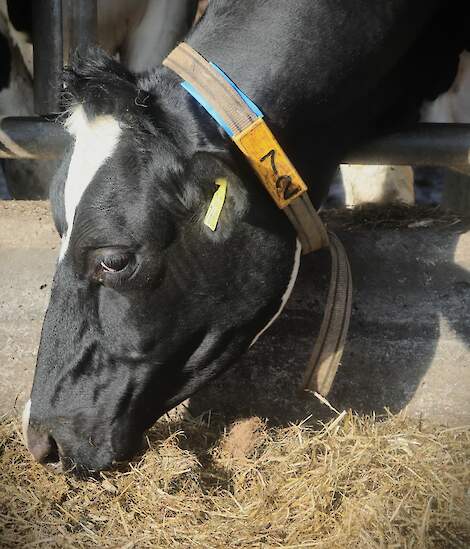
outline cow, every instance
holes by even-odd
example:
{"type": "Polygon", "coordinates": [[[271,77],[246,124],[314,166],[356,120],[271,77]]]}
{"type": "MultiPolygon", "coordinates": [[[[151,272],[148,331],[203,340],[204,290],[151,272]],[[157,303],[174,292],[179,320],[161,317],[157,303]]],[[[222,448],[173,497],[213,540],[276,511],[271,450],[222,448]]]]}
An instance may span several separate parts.
{"type": "MultiPolygon", "coordinates": [[[[6,6],[0,4],[0,117],[15,116],[30,116],[33,112],[33,89],[31,75],[18,44],[15,40],[6,13],[6,6]]],[[[18,181],[23,188],[26,195],[35,198],[45,194],[41,182],[50,179],[54,172],[46,169],[44,174],[43,164],[27,160],[19,163],[7,160],[0,163],[0,173],[5,172],[6,180],[11,182],[18,181]]],[[[7,191],[2,189],[3,193],[8,197],[7,191]]]]}
{"type": "MultiPolygon", "coordinates": [[[[463,123],[470,124],[470,51],[464,51],[460,55],[456,78],[453,82],[449,90],[439,96],[433,101],[425,102],[421,110],[421,119],[423,122],[446,123],[463,123]]],[[[470,50],[470,38],[468,48],[470,50]]]]}
{"type": "MultiPolygon", "coordinates": [[[[348,207],[366,203],[384,203],[398,202],[408,204],[414,204],[415,200],[413,171],[409,166],[374,166],[341,165],[341,173],[345,194],[345,202],[348,207]]],[[[420,121],[428,123],[470,123],[470,51],[463,51],[460,55],[456,77],[449,89],[432,101],[427,101],[422,105],[420,121]]]]}
{"type": "MultiPolygon", "coordinates": [[[[68,104],[65,126],[74,139],[52,184],[51,203],[54,221],[62,243],[42,331],[32,391],[23,416],[26,442],[35,460],[50,467],[85,476],[130,459],[139,450],[144,432],[162,415],[233,365],[281,311],[294,285],[302,252],[294,230],[282,212],[271,202],[252,171],[220,127],[184,89],[178,76],[163,66],[143,75],[136,75],[98,49],[76,57],[65,76],[68,104]],[[215,181],[222,178],[227,182],[227,197],[215,232],[202,223],[216,188],[215,181]]],[[[318,208],[326,196],[331,178],[344,154],[356,144],[380,132],[417,120],[423,100],[432,99],[451,85],[466,36],[469,9],[465,4],[433,0],[295,0],[252,0],[249,11],[233,0],[215,0],[185,41],[208,60],[217,64],[264,113],[266,121],[309,186],[310,197],[318,208]]]]}
{"type": "MultiPolygon", "coordinates": [[[[113,55],[118,54],[122,62],[130,69],[137,72],[147,70],[160,63],[163,59],[191,26],[197,13],[198,0],[182,0],[176,3],[171,0],[97,0],[97,40],[102,47],[113,55]]],[[[8,12],[9,18],[16,32],[22,34],[27,42],[31,42],[32,30],[32,0],[0,0],[0,9],[4,12],[8,12]]],[[[68,57],[68,39],[70,32],[70,16],[73,11],[74,0],[62,0],[63,25],[65,37],[64,55],[68,57]]]]}
{"type": "MultiPolygon", "coordinates": [[[[97,0],[97,41],[110,55],[119,56],[122,63],[132,71],[146,71],[159,64],[193,23],[198,5],[197,0],[183,0],[177,3],[170,0],[97,0]]],[[[0,0],[0,117],[11,116],[30,116],[34,114],[33,84],[32,23],[32,0],[0,0]]],[[[3,162],[10,192],[16,198],[47,198],[50,180],[57,167],[55,161],[22,160],[3,162]]],[[[70,48],[72,0],[63,0],[64,56],[66,61],[70,48]]]]}

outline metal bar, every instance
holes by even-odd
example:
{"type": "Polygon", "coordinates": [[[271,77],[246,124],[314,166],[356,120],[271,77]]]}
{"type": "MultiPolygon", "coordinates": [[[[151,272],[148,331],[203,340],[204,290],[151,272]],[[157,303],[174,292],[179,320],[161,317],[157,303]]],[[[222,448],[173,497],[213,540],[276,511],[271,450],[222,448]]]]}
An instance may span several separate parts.
{"type": "Polygon", "coordinates": [[[347,154],[344,160],[345,163],[358,164],[380,164],[427,166],[470,166],[470,124],[420,124],[409,129],[388,135],[368,142],[347,154]]]}
{"type": "Polygon", "coordinates": [[[34,68],[34,96],[35,110],[37,114],[43,114],[56,113],[60,111],[60,97],[63,61],[62,6],[61,0],[36,0],[32,2],[33,38],[34,48],[33,52],[34,68]]]}
{"type": "Polygon", "coordinates": [[[68,2],[67,5],[70,6],[71,15],[70,28],[70,47],[72,52],[78,49],[79,53],[86,51],[87,47],[96,43],[97,37],[97,4],[96,0],[73,0],[72,2],[68,2]]]}
{"type": "Polygon", "coordinates": [[[8,158],[19,159],[24,158],[47,159],[59,157],[63,154],[66,147],[71,141],[71,137],[65,131],[60,124],[38,117],[10,117],[0,120],[0,158],[8,158]]]}
{"type": "MultiPolygon", "coordinates": [[[[442,166],[468,168],[470,164],[470,124],[422,124],[404,131],[371,141],[350,153],[344,159],[344,163],[442,166]]],[[[61,125],[40,118],[22,117],[9,117],[0,121],[0,158],[20,158],[24,157],[49,158],[58,156],[62,153],[70,138],[61,125]],[[11,147],[7,144],[8,139],[12,140],[27,152],[29,156],[22,156],[8,152],[11,147]]]]}

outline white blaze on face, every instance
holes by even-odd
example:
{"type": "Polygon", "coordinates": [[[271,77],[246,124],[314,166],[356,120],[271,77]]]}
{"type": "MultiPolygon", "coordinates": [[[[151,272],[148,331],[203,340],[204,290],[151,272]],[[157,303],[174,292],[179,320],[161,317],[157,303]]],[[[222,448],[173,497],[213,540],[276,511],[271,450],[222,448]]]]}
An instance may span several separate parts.
{"type": "Polygon", "coordinates": [[[296,249],[294,259],[293,269],[291,275],[287,288],[281,299],[281,305],[278,311],[268,323],[256,336],[253,340],[250,346],[254,345],[261,336],[274,322],[278,318],[287,302],[291,294],[295,284],[297,277],[300,264],[301,250],[301,245],[299,240],[297,238],[296,245],[296,249]]]}
{"type": "Polygon", "coordinates": [[[67,225],[67,230],[62,239],[59,261],[63,259],[67,250],[71,236],[75,213],[82,196],[98,170],[113,153],[118,143],[122,131],[118,121],[112,115],[102,115],[89,120],[82,106],[77,106],[65,124],[67,130],[75,139],[74,146],[64,190],[65,214],[67,225]]]}
{"type": "Polygon", "coordinates": [[[31,400],[29,399],[24,408],[22,416],[22,428],[23,436],[26,446],[28,446],[28,436],[27,434],[30,416],[31,404],[31,400]]]}

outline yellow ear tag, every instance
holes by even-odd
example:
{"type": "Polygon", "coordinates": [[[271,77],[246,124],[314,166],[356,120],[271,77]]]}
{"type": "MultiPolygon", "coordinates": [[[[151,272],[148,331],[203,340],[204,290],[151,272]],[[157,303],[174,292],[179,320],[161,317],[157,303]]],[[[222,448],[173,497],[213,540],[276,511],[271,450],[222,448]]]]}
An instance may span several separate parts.
{"type": "Polygon", "coordinates": [[[227,179],[223,178],[220,178],[215,181],[215,184],[219,187],[214,194],[205,217],[203,223],[213,231],[215,231],[225,202],[227,189],[227,179]]]}

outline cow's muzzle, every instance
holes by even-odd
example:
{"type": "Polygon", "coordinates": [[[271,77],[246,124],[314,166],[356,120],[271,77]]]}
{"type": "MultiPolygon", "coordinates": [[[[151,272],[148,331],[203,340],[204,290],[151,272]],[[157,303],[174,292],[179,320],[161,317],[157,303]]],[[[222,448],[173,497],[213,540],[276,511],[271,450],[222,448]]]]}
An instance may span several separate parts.
{"type": "Polygon", "coordinates": [[[108,425],[101,434],[85,435],[86,431],[92,433],[93,429],[87,424],[83,417],[52,420],[39,421],[37,417],[30,414],[31,405],[28,401],[23,414],[23,435],[27,447],[35,461],[46,467],[50,472],[71,474],[82,479],[96,476],[100,471],[113,469],[122,467],[122,463],[127,462],[142,451],[143,445],[143,436],[125,437],[125,440],[110,437],[106,440],[105,432],[109,433],[112,428],[108,425]],[[84,426],[86,430],[76,432],[73,425],[77,423],[84,426]]]}

